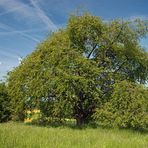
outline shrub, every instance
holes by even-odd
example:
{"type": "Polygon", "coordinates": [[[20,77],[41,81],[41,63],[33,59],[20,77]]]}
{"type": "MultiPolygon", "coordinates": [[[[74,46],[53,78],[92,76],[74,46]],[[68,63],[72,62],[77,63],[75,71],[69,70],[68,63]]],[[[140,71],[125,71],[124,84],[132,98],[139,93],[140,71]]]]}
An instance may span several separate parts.
{"type": "Polygon", "coordinates": [[[97,109],[95,115],[94,113],[94,118],[98,120],[98,123],[104,126],[111,127],[115,127],[115,126],[123,128],[130,128],[139,129],[143,129],[148,127],[148,90],[142,86],[140,85],[125,81],[121,81],[123,82],[117,83],[114,86],[114,90],[111,97],[110,101],[104,104],[101,108],[97,109]]]}
{"type": "Polygon", "coordinates": [[[0,122],[5,122],[9,120],[10,120],[11,117],[9,116],[11,115],[10,108],[10,100],[7,93],[6,87],[4,83],[0,83],[0,122]]]}

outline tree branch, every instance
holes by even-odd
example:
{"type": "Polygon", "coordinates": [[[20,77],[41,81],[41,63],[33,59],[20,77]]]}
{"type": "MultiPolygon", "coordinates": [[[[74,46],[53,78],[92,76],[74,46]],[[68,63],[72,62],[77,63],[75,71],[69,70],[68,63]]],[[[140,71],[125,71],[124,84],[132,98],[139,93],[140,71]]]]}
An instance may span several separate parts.
{"type": "Polygon", "coordinates": [[[126,62],[125,60],[123,63],[122,61],[122,63],[119,67],[119,68],[114,71],[114,74],[118,72],[126,62]]]}
{"type": "Polygon", "coordinates": [[[123,21],[122,19],[122,25],[118,34],[111,43],[109,47],[113,45],[115,41],[119,38],[122,32],[124,26],[123,21]]]}
{"type": "Polygon", "coordinates": [[[95,44],[92,49],[88,56],[86,57],[89,58],[90,58],[91,55],[95,49],[97,45],[98,44],[95,44]]]}

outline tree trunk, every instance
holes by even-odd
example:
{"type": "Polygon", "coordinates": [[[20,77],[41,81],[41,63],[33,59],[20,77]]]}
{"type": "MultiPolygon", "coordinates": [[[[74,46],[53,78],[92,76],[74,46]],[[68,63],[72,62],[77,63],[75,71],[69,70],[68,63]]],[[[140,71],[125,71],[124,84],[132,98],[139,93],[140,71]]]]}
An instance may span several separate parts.
{"type": "Polygon", "coordinates": [[[76,119],[76,125],[78,126],[82,126],[85,122],[83,118],[79,117],[77,118],[76,119]]]}

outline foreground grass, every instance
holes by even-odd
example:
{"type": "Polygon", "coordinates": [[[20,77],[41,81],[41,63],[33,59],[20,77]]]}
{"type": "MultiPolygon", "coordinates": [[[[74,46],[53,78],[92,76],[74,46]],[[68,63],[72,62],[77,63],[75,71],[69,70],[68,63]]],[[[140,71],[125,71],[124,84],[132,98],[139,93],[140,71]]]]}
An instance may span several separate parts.
{"type": "Polygon", "coordinates": [[[113,130],[97,128],[95,129],[90,128],[82,129],[74,129],[66,127],[56,127],[58,128],[50,127],[44,127],[28,126],[24,124],[18,123],[7,123],[3,124],[0,124],[0,148],[148,148],[148,134],[125,130],[113,130]]]}

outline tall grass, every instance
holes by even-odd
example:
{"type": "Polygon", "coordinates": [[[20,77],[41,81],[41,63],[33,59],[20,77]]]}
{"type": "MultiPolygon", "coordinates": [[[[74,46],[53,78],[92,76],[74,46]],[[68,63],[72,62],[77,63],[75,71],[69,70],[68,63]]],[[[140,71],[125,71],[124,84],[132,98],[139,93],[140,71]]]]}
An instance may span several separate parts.
{"type": "Polygon", "coordinates": [[[0,124],[0,148],[148,148],[148,134],[141,133],[127,130],[108,129],[96,128],[97,129],[90,128],[80,129],[76,129],[65,127],[43,127],[29,126],[24,124],[18,123],[7,123],[3,124],[0,124]]]}

